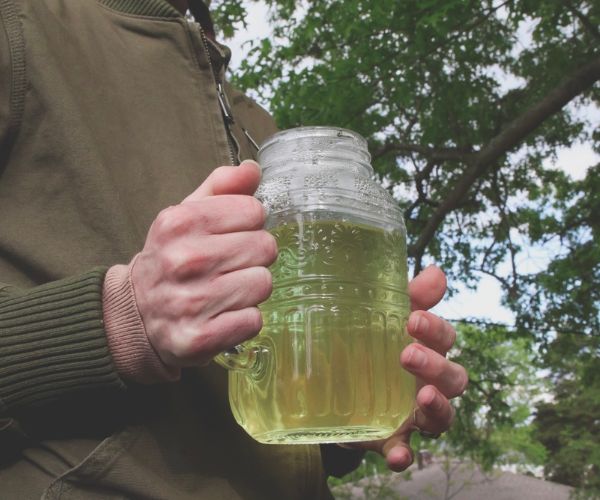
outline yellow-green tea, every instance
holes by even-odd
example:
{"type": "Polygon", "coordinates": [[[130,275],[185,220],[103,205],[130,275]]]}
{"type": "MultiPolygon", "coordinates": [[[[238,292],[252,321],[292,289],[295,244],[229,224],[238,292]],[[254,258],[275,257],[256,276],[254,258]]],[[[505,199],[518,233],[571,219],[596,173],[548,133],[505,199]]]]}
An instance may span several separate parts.
{"type": "Polygon", "coordinates": [[[230,401],[236,419],[256,440],[268,443],[304,443],[370,440],[389,436],[410,412],[414,397],[414,378],[400,367],[399,356],[406,343],[405,326],[409,310],[405,245],[402,234],[351,223],[316,221],[282,225],[272,231],[278,242],[280,256],[272,268],[274,287],[273,295],[261,307],[264,325],[260,334],[250,345],[262,345],[267,353],[260,357],[259,369],[256,373],[230,372],[230,401]]]}

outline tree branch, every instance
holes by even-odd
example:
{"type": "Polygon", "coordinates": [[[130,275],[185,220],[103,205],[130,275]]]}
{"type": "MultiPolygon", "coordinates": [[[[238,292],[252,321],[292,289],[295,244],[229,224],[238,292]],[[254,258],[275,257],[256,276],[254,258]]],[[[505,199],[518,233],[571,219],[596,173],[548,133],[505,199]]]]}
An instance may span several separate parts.
{"type": "Polygon", "coordinates": [[[408,155],[412,153],[417,153],[422,155],[432,161],[440,161],[455,160],[464,161],[469,157],[470,152],[463,149],[455,148],[435,148],[413,144],[399,143],[389,142],[373,153],[373,159],[376,159],[386,154],[393,153],[408,155]]]}
{"type": "Polygon", "coordinates": [[[511,289],[511,285],[508,279],[502,277],[490,270],[486,270],[483,266],[476,269],[475,270],[494,278],[503,285],[506,289],[510,291],[511,289]]]}
{"type": "Polygon", "coordinates": [[[578,19],[582,25],[592,36],[596,41],[600,41],[600,32],[595,24],[591,21],[569,1],[566,1],[567,9],[571,11],[578,19]]]}
{"type": "Polygon", "coordinates": [[[511,122],[495,137],[484,147],[470,158],[469,165],[448,196],[432,215],[416,242],[409,249],[409,255],[419,260],[447,214],[456,208],[466,196],[473,185],[487,170],[491,165],[525,139],[526,136],[537,128],[548,118],[562,109],[565,105],[600,79],[600,57],[596,57],[592,61],[576,70],[567,78],[560,83],[541,100],[511,122]]]}
{"type": "Polygon", "coordinates": [[[506,231],[512,269],[512,283],[508,289],[507,289],[509,297],[514,300],[518,293],[518,276],[516,262],[517,251],[513,242],[511,232],[511,225],[509,220],[510,216],[510,211],[507,205],[507,197],[508,197],[506,185],[503,185],[504,190],[500,190],[499,180],[498,178],[499,174],[497,170],[493,176],[493,184],[497,197],[496,203],[501,217],[500,225],[503,225],[506,231]]]}
{"type": "Polygon", "coordinates": [[[423,169],[423,170],[418,171],[415,176],[415,182],[418,183],[422,183],[422,182],[430,177],[433,170],[436,166],[438,161],[434,160],[430,160],[423,169]]]}

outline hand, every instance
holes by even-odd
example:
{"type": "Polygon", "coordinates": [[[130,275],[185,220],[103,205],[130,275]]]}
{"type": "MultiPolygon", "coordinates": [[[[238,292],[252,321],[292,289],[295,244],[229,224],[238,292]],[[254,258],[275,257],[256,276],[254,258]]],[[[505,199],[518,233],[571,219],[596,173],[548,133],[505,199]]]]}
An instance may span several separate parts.
{"type": "Polygon", "coordinates": [[[158,355],[167,366],[180,367],[206,363],[218,353],[243,342],[256,335],[262,327],[262,317],[256,305],[268,298],[272,289],[272,277],[267,267],[277,258],[277,246],[274,237],[262,229],[265,219],[265,212],[261,204],[252,195],[260,182],[260,169],[256,163],[248,161],[237,167],[222,167],[214,171],[198,189],[179,204],[163,210],[152,224],[143,249],[134,262],[131,275],[138,307],[149,340],[158,355]]]}
{"type": "Polygon", "coordinates": [[[415,411],[389,439],[356,444],[351,447],[375,451],[386,457],[388,467],[392,470],[398,472],[407,468],[413,462],[413,454],[410,445],[410,436],[415,429],[436,435],[446,431],[451,425],[455,412],[448,399],[460,396],[466,388],[469,376],[463,367],[446,359],[446,354],[454,344],[456,333],[453,327],[446,321],[433,314],[426,311],[440,301],[446,290],[446,281],[444,273],[438,268],[430,266],[408,284],[412,311],[407,326],[408,333],[418,341],[406,347],[399,358],[402,366],[417,377],[417,390],[415,411]]]}

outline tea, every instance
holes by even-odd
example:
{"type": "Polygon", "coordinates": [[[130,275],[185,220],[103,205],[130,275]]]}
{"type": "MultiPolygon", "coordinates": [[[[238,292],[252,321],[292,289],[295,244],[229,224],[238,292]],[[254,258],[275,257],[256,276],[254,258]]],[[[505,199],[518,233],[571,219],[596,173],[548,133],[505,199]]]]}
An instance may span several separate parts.
{"type": "Polygon", "coordinates": [[[301,443],[359,441],[383,438],[393,433],[411,411],[415,388],[414,378],[402,369],[399,363],[400,353],[408,342],[405,327],[409,312],[405,243],[401,233],[349,222],[301,221],[277,226],[272,232],[279,245],[279,258],[272,267],[274,290],[269,300],[260,306],[265,326],[254,342],[268,349],[259,373],[230,372],[230,401],[236,419],[255,439],[267,443],[301,443]]]}

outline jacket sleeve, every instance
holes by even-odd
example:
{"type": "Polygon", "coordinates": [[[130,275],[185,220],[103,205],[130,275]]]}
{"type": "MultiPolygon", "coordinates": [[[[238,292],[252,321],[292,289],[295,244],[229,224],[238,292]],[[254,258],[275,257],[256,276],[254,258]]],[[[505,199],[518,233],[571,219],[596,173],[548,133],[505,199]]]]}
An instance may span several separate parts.
{"type": "MultiPolygon", "coordinates": [[[[1,418],[14,412],[94,388],[123,386],[115,370],[109,351],[103,324],[102,290],[106,269],[95,269],[82,275],[25,290],[9,285],[0,275],[0,433],[6,425],[1,418]]],[[[0,5],[0,178],[18,131],[23,111],[26,85],[24,42],[19,18],[14,2],[2,1],[0,5]]]]}
{"type": "Polygon", "coordinates": [[[103,322],[102,294],[105,268],[98,268],[82,275],[53,282],[25,290],[18,289],[5,284],[0,284],[0,416],[12,411],[39,405],[78,392],[110,387],[119,388],[123,385],[114,367],[107,343],[103,322]]]}

